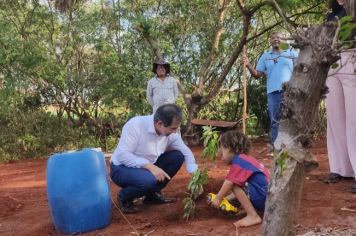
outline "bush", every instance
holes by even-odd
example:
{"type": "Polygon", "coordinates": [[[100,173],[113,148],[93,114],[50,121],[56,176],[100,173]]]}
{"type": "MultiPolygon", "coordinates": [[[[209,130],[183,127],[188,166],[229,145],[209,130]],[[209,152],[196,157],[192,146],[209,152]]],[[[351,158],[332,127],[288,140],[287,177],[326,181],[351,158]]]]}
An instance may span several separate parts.
{"type": "Polygon", "coordinates": [[[0,161],[23,159],[47,156],[51,153],[67,150],[78,149],[85,147],[100,147],[100,143],[98,139],[88,131],[85,127],[77,128],[71,127],[64,118],[59,118],[41,110],[27,111],[16,110],[11,112],[4,113],[0,113],[0,128],[2,131],[0,135],[0,161]]]}

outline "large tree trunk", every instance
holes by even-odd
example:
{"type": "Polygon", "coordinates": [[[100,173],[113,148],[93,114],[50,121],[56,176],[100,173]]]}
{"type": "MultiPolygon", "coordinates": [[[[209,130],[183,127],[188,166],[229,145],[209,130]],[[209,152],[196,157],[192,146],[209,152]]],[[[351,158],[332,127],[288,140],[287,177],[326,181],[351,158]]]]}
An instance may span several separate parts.
{"type": "Polygon", "coordinates": [[[183,135],[184,136],[186,136],[192,133],[193,129],[193,125],[192,125],[191,121],[198,116],[199,111],[202,109],[202,105],[198,102],[191,101],[188,107],[188,109],[186,129],[183,135]]]}
{"type": "Polygon", "coordinates": [[[333,48],[333,42],[335,33],[337,27],[335,23],[325,23],[325,24],[315,27],[309,29],[303,33],[295,37],[297,46],[301,49],[293,73],[292,78],[289,83],[285,84],[285,90],[278,136],[275,144],[277,148],[281,150],[274,160],[270,186],[264,216],[262,229],[263,235],[280,236],[295,235],[295,222],[299,208],[303,187],[304,176],[310,171],[319,165],[313,159],[309,149],[311,145],[310,134],[312,130],[313,122],[318,110],[320,101],[325,95],[326,91],[325,82],[330,65],[334,63],[338,58],[336,52],[333,48]]]}

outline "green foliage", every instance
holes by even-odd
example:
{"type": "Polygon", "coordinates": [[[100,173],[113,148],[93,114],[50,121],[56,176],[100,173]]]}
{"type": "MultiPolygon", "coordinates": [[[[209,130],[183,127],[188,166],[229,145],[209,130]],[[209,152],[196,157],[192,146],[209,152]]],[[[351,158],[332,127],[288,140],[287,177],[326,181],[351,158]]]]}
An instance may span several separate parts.
{"type": "Polygon", "coordinates": [[[184,209],[184,213],[183,218],[187,220],[188,222],[188,220],[193,218],[195,213],[195,203],[193,199],[189,197],[185,198],[183,200],[184,209]]]}
{"type": "Polygon", "coordinates": [[[280,48],[284,50],[286,50],[290,48],[289,44],[288,44],[284,42],[283,42],[281,43],[280,44],[280,48]]]}
{"type": "Polygon", "coordinates": [[[206,171],[206,169],[202,170],[203,171],[198,170],[195,172],[194,173],[191,180],[188,185],[188,189],[190,192],[193,199],[195,200],[202,194],[203,190],[203,186],[207,183],[208,179],[207,169],[206,171]]]}
{"type": "Polygon", "coordinates": [[[356,29],[356,23],[354,22],[353,21],[353,17],[351,16],[346,16],[342,18],[341,17],[341,21],[340,19],[341,26],[339,34],[339,38],[341,41],[345,41],[349,39],[351,35],[353,30],[356,29]]]}
{"type": "Polygon", "coordinates": [[[276,162],[277,164],[277,166],[279,166],[281,170],[281,174],[282,173],[287,169],[286,162],[286,161],[288,157],[288,152],[286,151],[282,151],[279,155],[279,156],[276,162]]]}
{"type": "Polygon", "coordinates": [[[332,67],[330,68],[335,69],[339,67],[339,64],[337,63],[335,63],[330,66],[332,67]]]}
{"type": "Polygon", "coordinates": [[[282,0],[276,0],[276,1],[282,9],[289,10],[293,9],[294,8],[299,5],[300,6],[303,4],[310,2],[311,1],[305,0],[290,0],[286,1],[282,0]]]}
{"type": "Polygon", "coordinates": [[[50,153],[82,148],[85,147],[100,147],[100,143],[96,137],[88,132],[87,128],[75,128],[68,126],[66,120],[53,116],[46,112],[40,110],[36,111],[28,111],[14,110],[9,113],[0,112],[0,128],[2,131],[0,134],[0,161],[21,159],[48,156],[50,153]]]}
{"type": "Polygon", "coordinates": [[[268,133],[269,129],[269,122],[267,109],[267,105],[266,82],[264,77],[258,80],[260,81],[253,80],[248,86],[248,94],[247,99],[248,101],[249,121],[252,126],[248,126],[249,131],[254,132],[258,134],[263,133],[268,133]]]}
{"type": "Polygon", "coordinates": [[[118,141],[118,137],[116,135],[114,136],[110,136],[106,139],[105,148],[106,151],[113,152],[117,145],[118,141]]]}
{"type": "MultiPolygon", "coordinates": [[[[263,135],[268,133],[269,128],[269,124],[267,112],[266,95],[266,83],[265,78],[256,80],[254,79],[249,79],[247,99],[248,101],[248,109],[249,117],[247,127],[248,134],[259,135],[263,135]]],[[[217,96],[199,112],[199,118],[204,119],[234,121],[241,119],[243,103],[242,98],[242,94],[238,94],[243,91],[232,92],[227,92],[229,93],[222,92],[217,96]]]]}
{"type": "Polygon", "coordinates": [[[206,157],[210,158],[210,160],[215,160],[218,152],[219,147],[218,138],[218,133],[213,127],[209,126],[203,126],[203,134],[202,138],[204,142],[204,149],[202,155],[203,158],[207,158],[206,157]]]}
{"type": "Polygon", "coordinates": [[[14,135],[3,135],[1,151],[14,159],[19,157],[23,158],[34,157],[45,155],[58,149],[69,149],[81,146],[100,146],[113,149],[117,141],[116,129],[129,118],[138,114],[147,114],[150,110],[145,98],[145,85],[143,78],[149,79],[150,73],[146,69],[143,63],[150,62],[148,54],[136,47],[121,47],[135,40],[136,34],[127,34],[119,38],[115,33],[115,29],[120,30],[109,24],[117,21],[115,14],[110,14],[113,9],[106,8],[108,14],[101,17],[104,9],[98,4],[90,4],[85,8],[79,7],[71,17],[62,16],[46,7],[46,2],[40,5],[29,2],[19,5],[17,0],[7,4],[1,4],[0,17],[0,44],[2,48],[0,52],[0,102],[1,118],[9,121],[13,120],[21,123],[23,132],[8,132],[14,135]],[[40,111],[51,104],[61,109],[50,115],[40,111]],[[59,137],[56,141],[50,133],[62,135],[62,131],[67,131],[68,137],[59,137]],[[34,127],[41,127],[40,131],[34,132],[30,130],[34,127]],[[12,117],[13,112],[20,113],[19,117],[12,117]],[[105,129],[110,123],[109,132],[105,129]],[[137,50],[142,53],[133,53],[137,50]]]}
{"type": "MultiPolygon", "coordinates": [[[[7,132],[3,137],[0,155],[5,153],[15,158],[41,155],[54,149],[68,148],[81,146],[80,142],[104,146],[111,150],[115,147],[119,127],[129,118],[136,115],[149,114],[152,110],[146,101],[145,92],[148,79],[153,76],[151,71],[152,61],[155,56],[143,36],[149,33],[156,41],[164,57],[171,62],[172,70],[180,80],[189,95],[199,84],[197,74],[210,52],[216,29],[218,2],[181,0],[139,0],[135,1],[115,1],[104,3],[106,1],[81,1],[69,12],[59,12],[48,6],[51,1],[0,1],[0,115],[5,123],[17,128],[11,121],[24,122],[19,126],[24,132],[7,132]],[[41,127],[44,133],[60,134],[58,147],[54,138],[30,130],[34,127],[41,127]],[[42,111],[45,106],[58,105],[61,109],[50,115],[42,111]],[[113,129],[108,134],[103,128],[102,121],[112,124],[113,129]],[[145,34],[140,34],[134,29],[138,25],[142,26],[145,34]],[[67,125],[75,122],[83,124],[74,128],[67,125]],[[65,140],[61,131],[66,131],[68,135],[65,140]],[[16,111],[23,115],[13,117],[16,111]]],[[[215,59],[209,68],[202,93],[207,94],[216,84],[216,79],[223,69],[241,37],[241,15],[232,1],[231,6],[226,13],[223,31],[215,59]]],[[[236,120],[241,118],[242,99],[241,94],[241,66],[235,62],[222,86],[227,89],[236,89],[237,92],[220,93],[211,103],[206,105],[199,115],[207,119],[236,120]]],[[[250,117],[255,117],[251,122],[251,131],[260,130],[268,130],[264,81],[254,83],[249,80],[248,97],[250,117]]],[[[250,37],[273,25],[279,25],[280,18],[268,7],[264,7],[252,17],[254,23],[250,25],[250,37]]],[[[269,45],[266,33],[249,43],[247,52],[250,59],[257,58],[269,45]]],[[[290,15],[301,12],[315,3],[305,0],[281,1],[280,5],[290,15]]],[[[319,19],[321,14],[300,15],[294,18],[299,23],[316,23],[319,19]]],[[[260,2],[254,0],[246,2],[250,7],[260,2]]],[[[325,6],[310,11],[323,13],[325,6]]],[[[217,143],[206,146],[210,150],[214,150],[217,143]]]]}
{"type": "Polygon", "coordinates": [[[183,200],[184,208],[184,213],[183,217],[187,220],[188,220],[194,217],[195,209],[195,205],[194,201],[198,199],[198,198],[203,192],[203,186],[207,183],[208,179],[207,169],[201,170],[203,171],[198,170],[194,172],[190,181],[188,185],[188,189],[191,195],[183,200]]]}
{"type": "Polygon", "coordinates": [[[204,119],[233,121],[237,120],[241,118],[242,110],[242,95],[240,91],[236,92],[232,91],[225,92],[221,91],[215,98],[200,111],[199,116],[200,118],[204,119]]]}
{"type": "MultiPolygon", "coordinates": [[[[203,193],[203,186],[207,183],[208,179],[208,173],[206,167],[202,171],[198,170],[194,173],[188,185],[188,189],[191,195],[183,200],[184,208],[184,215],[183,217],[187,220],[191,219],[194,215],[195,209],[195,205],[194,201],[203,193]]],[[[219,148],[218,143],[218,132],[210,126],[203,126],[203,131],[204,149],[202,154],[203,158],[208,157],[212,160],[215,160],[218,149],[219,148]]]]}

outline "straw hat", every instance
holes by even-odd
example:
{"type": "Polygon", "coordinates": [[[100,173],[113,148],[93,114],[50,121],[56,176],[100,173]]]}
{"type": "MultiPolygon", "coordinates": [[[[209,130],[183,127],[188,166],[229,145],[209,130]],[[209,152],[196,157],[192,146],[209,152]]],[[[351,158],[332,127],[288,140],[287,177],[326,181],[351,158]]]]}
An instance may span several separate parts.
{"type": "Polygon", "coordinates": [[[152,69],[153,73],[154,73],[156,74],[157,72],[156,73],[158,65],[162,65],[164,66],[166,70],[166,74],[169,74],[170,72],[170,64],[163,59],[157,59],[153,64],[153,71],[152,69]]]}

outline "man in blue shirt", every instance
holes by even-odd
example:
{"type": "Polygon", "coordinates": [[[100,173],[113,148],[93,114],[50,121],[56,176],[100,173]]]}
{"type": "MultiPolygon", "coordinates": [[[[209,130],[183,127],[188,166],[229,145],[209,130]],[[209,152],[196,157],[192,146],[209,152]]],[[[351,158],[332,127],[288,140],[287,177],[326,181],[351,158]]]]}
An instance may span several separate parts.
{"type": "Polygon", "coordinates": [[[139,210],[134,206],[133,201],[136,198],[145,197],[143,202],[156,204],[171,203],[174,199],[165,198],[161,195],[161,191],[176,174],[184,162],[189,173],[193,173],[198,168],[193,154],[190,149],[186,146],[181,137],[177,132],[182,120],[182,111],[180,107],[174,104],[166,104],[159,107],[154,115],[140,116],[133,117],[124,125],[119,142],[111,158],[111,169],[110,174],[112,181],[122,188],[117,197],[120,208],[125,213],[135,213],[139,210]]]}
{"type": "Polygon", "coordinates": [[[294,60],[298,57],[298,53],[294,49],[282,50],[280,46],[282,37],[280,33],[273,32],[270,37],[270,43],[273,50],[263,53],[258,62],[256,69],[250,64],[247,57],[242,58],[242,63],[247,66],[250,72],[253,77],[258,78],[263,76],[267,76],[267,96],[268,112],[270,120],[271,135],[270,140],[272,147],[278,135],[280,105],[283,95],[283,89],[282,87],[283,83],[287,82],[291,79],[294,64],[294,60]]]}

